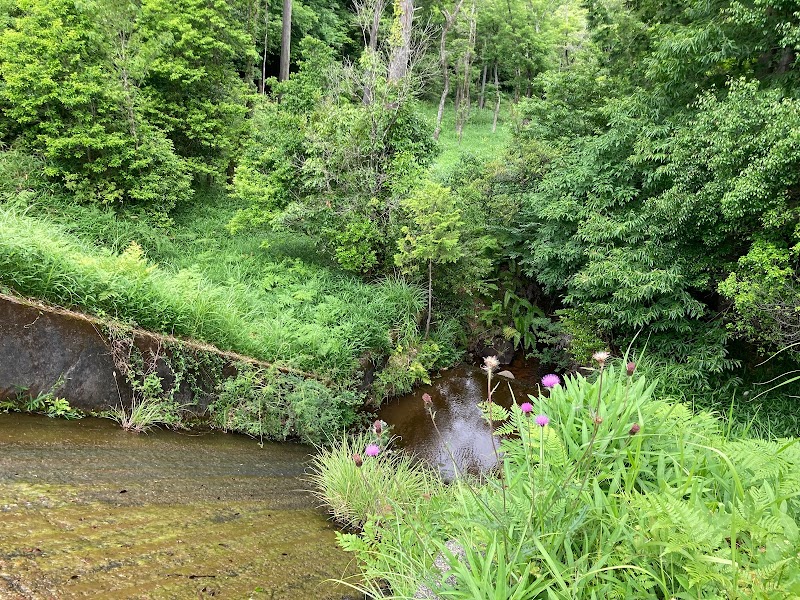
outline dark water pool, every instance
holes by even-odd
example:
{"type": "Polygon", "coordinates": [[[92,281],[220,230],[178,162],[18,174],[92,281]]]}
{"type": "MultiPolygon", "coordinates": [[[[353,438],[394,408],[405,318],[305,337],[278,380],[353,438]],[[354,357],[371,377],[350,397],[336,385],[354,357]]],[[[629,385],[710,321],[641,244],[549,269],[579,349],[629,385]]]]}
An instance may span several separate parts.
{"type": "MultiPolygon", "coordinates": [[[[397,398],[384,405],[379,412],[379,417],[393,427],[392,433],[400,438],[398,445],[438,468],[445,478],[452,478],[457,471],[474,473],[492,468],[496,462],[489,425],[483,417],[477,403],[487,399],[487,374],[476,365],[462,365],[443,373],[428,386],[422,386],[409,395],[397,398]],[[422,399],[424,392],[431,395],[436,424],[434,425],[422,399]]],[[[495,375],[492,382],[499,385],[493,395],[494,401],[507,407],[514,401],[521,403],[527,400],[527,395],[538,393],[538,369],[535,363],[519,361],[506,368],[516,377],[512,380],[495,375]]]]}

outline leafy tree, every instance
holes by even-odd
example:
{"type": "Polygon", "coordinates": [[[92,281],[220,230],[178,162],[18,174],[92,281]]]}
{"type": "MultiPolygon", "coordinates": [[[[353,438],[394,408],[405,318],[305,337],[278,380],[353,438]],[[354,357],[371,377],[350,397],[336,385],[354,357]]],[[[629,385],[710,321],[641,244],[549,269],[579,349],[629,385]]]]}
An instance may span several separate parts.
{"type": "Polygon", "coordinates": [[[13,13],[10,26],[0,33],[0,108],[5,118],[16,124],[5,135],[7,141],[16,141],[41,153],[48,161],[46,173],[61,180],[80,200],[115,205],[132,202],[167,211],[177,202],[190,197],[189,180],[183,163],[174,153],[172,143],[146,119],[147,103],[139,94],[135,84],[136,73],[143,63],[133,33],[137,7],[123,2],[115,4],[91,2],[78,4],[62,0],[19,0],[13,13]]]}
{"type": "Polygon", "coordinates": [[[429,334],[432,312],[433,284],[433,266],[456,262],[463,257],[464,250],[461,244],[462,233],[464,225],[450,189],[431,181],[426,181],[401,202],[402,208],[409,213],[410,223],[401,228],[402,236],[398,242],[399,251],[395,256],[395,264],[407,271],[418,269],[421,264],[427,265],[428,293],[428,308],[425,335],[429,334]]]}
{"type": "Polygon", "coordinates": [[[246,30],[237,24],[231,4],[223,0],[202,1],[198,0],[144,0],[137,26],[147,63],[141,86],[147,101],[147,117],[149,122],[167,133],[179,155],[185,159],[195,177],[205,176],[211,180],[224,181],[245,130],[246,106],[248,91],[235,68],[237,57],[253,52],[246,30]]]}

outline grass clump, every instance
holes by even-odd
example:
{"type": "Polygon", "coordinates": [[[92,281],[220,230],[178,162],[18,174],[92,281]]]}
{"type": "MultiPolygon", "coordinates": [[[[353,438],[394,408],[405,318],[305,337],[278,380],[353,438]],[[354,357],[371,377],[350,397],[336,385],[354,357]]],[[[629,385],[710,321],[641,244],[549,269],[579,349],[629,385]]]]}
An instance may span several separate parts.
{"type": "Polygon", "coordinates": [[[589,380],[577,375],[525,404],[505,410],[495,405],[491,411],[502,439],[500,470],[479,483],[461,477],[448,488],[435,488],[429,500],[379,514],[359,497],[357,472],[335,478],[323,472],[318,479],[336,483],[336,492],[320,487],[320,493],[347,507],[337,510],[364,524],[361,534],[341,534],[341,545],[356,554],[363,566],[362,579],[352,584],[376,597],[583,599],[598,598],[786,598],[800,595],[800,447],[796,438],[768,441],[732,435],[717,417],[653,396],[658,384],[636,373],[601,365],[598,377],[589,380]]]}
{"type": "Polygon", "coordinates": [[[415,512],[430,501],[431,497],[442,490],[442,485],[437,475],[406,454],[385,450],[386,443],[379,443],[370,435],[363,433],[358,435],[344,438],[339,442],[328,447],[320,448],[311,461],[309,480],[317,495],[337,522],[351,528],[360,529],[385,517],[395,519],[398,511],[403,515],[410,511],[415,512]],[[376,456],[369,456],[367,450],[372,443],[379,452],[376,456]]]}

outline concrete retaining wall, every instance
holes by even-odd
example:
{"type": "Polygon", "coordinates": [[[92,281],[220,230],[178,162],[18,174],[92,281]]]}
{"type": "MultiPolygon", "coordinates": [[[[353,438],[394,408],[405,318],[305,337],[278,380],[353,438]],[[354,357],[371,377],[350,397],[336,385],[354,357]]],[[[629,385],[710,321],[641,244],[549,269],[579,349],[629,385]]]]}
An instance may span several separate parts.
{"type": "MultiPolygon", "coordinates": [[[[0,398],[15,396],[22,390],[33,396],[50,390],[63,378],[63,384],[53,390],[56,395],[66,398],[73,407],[88,411],[101,411],[122,404],[129,406],[132,393],[112,355],[112,341],[107,323],[76,312],[47,306],[43,304],[0,294],[0,398]]],[[[161,356],[155,363],[156,371],[162,379],[164,389],[170,389],[175,382],[167,360],[176,347],[191,355],[216,356],[217,373],[197,373],[201,387],[205,380],[207,390],[196,394],[184,382],[175,397],[182,404],[193,404],[202,409],[210,401],[214,385],[220,378],[235,375],[235,363],[242,361],[265,367],[270,365],[233,353],[223,352],[213,347],[144,331],[128,329],[125,333],[128,346],[132,342],[144,357],[161,356]]]]}

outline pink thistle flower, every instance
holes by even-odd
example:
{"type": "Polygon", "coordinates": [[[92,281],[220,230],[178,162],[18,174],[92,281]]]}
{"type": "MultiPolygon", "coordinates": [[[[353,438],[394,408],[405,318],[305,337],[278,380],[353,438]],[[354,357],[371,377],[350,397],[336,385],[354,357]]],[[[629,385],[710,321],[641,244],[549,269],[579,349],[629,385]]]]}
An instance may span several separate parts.
{"type": "Polygon", "coordinates": [[[592,358],[599,363],[602,368],[610,356],[610,353],[606,351],[598,351],[593,354],[592,358]]]}
{"type": "Polygon", "coordinates": [[[542,385],[547,388],[550,389],[561,383],[559,376],[555,374],[546,374],[541,380],[542,385]]]}
{"type": "Polygon", "coordinates": [[[365,452],[366,456],[372,457],[376,457],[380,452],[380,448],[378,445],[374,444],[370,444],[365,448],[365,452]]]}
{"type": "Polygon", "coordinates": [[[527,415],[527,414],[531,413],[533,409],[533,405],[529,402],[525,402],[520,405],[520,407],[521,411],[527,415]]]}
{"type": "Polygon", "coordinates": [[[546,426],[549,422],[549,418],[545,415],[541,414],[536,417],[535,422],[541,427],[542,427],[546,426]]]}

